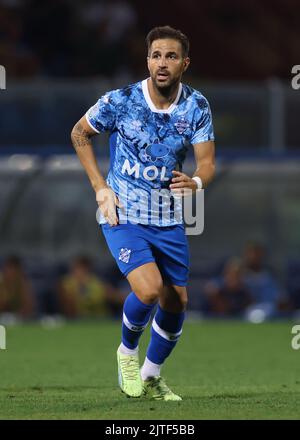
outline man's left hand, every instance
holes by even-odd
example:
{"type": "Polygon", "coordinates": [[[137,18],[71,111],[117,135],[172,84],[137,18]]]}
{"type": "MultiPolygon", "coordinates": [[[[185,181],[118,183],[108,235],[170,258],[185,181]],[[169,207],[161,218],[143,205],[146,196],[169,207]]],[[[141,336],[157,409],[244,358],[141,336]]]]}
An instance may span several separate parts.
{"type": "Polygon", "coordinates": [[[172,182],[169,187],[172,193],[178,195],[186,195],[196,191],[198,187],[196,181],[191,178],[185,174],[181,172],[173,170],[172,172],[174,176],[172,179],[172,182]],[[187,190],[189,191],[184,191],[187,190]]]}

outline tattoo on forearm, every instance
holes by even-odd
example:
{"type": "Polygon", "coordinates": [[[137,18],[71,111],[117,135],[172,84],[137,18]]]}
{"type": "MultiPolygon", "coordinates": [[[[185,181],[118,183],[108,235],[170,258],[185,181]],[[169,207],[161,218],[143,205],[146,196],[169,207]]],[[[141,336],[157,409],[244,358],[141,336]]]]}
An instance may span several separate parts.
{"type": "Polygon", "coordinates": [[[71,137],[74,148],[82,148],[86,146],[91,145],[91,140],[90,142],[91,135],[84,128],[83,126],[79,121],[75,126],[72,131],[71,137]]]}

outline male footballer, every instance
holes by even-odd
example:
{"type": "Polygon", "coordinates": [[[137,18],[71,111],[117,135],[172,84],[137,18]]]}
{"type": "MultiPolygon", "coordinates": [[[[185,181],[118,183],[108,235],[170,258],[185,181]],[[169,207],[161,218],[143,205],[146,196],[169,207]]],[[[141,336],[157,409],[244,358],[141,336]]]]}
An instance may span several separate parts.
{"type": "Polygon", "coordinates": [[[109,92],[100,98],[75,125],[72,131],[73,145],[94,189],[100,212],[99,221],[109,248],[121,271],[127,279],[132,289],[124,304],[121,342],[117,352],[119,383],[121,390],[128,396],[137,398],[143,395],[151,399],[167,401],[178,401],[182,398],[169,389],[161,374],[161,367],[174,348],[181,334],[185,315],[189,266],[189,252],[178,194],[184,190],[195,191],[206,187],[214,176],[214,138],[210,107],[205,97],[199,92],[181,82],[182,76],[189,66],[189,41],[183,33],[168,26],[152,28],[146,39],[148,52],[147,61],[150,77],[127,87],[109,92]],[[91,142],[91,137],[103,131],[110,132],[110,169],[106,181],[100,172],[91,142]],[[139,339],[153,314],[151,337],[144,362],[140,369],[138,349],[139,339]],[[181,172],[186,153],[193,146],[196,168],[192,178],[181,172]]]}

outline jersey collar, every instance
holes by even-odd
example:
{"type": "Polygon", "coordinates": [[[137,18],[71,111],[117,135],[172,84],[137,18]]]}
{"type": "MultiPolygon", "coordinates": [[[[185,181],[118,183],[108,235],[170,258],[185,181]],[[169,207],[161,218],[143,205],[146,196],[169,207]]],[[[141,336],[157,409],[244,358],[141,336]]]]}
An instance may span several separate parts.
{"type": "Polygon", "coordinates": [[[157,109],[151,99],[148,88],[147,82],[149,78],[148,78],[142,81],[142,89],[144,97],[148,105],[152,112],[159,113],[165,113],[170,114],[175,108],[176,107],[181,95],[182,89],[182,83],[179,84],[178,92],[175,101],[171,104],[169,108],[165,109],[157,109]]]}

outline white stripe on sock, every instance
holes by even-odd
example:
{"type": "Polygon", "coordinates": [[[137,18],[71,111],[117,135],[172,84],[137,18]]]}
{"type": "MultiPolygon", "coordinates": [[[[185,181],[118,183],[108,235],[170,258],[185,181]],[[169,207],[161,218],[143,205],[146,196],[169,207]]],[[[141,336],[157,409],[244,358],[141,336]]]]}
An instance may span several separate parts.
{"type": "Polygon", "coordinates": [[[131,324],[127,317],[126,316],[124,312],[123,313],[123,321],[125,325],[129,330],[137,332],[143,331],[147,326],[149,321],[143,326],[138,326],[131,324]]]}
{"type": "Polygon", "coordinates": [[[182,328],[178,333],[171,333],[164,330],[159,327],[155,319],[153,319],[152,326],[153,328],[160,336],[169,341],[177,341],[179,338],[182,332],[182,328]]]}

